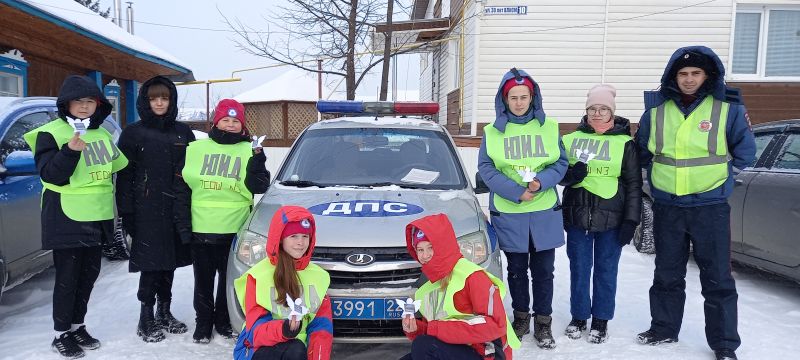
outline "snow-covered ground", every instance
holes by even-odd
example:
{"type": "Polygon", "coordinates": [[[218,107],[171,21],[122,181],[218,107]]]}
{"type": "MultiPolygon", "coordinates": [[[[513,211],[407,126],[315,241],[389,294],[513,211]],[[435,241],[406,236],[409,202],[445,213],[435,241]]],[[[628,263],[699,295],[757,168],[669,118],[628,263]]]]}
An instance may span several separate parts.
{"type": "MultiPolygon", "coordinates": [[[[638,345],[633,338],[649,326],[648,289],[652,280],[653,256],[637,254],[631,246],[626,246],[621,259],[616,316],[609,324],[610,338],[606,344],[594,345],[582,340],[570,340],[561,334],[569,319],[569,281],[568,260],[563,247],[557,253],[554,307],[554,332],[558,346],[553,352],[536,348],[530,335],[524,336],[522,348],[515,352],[515,359],[714,359],[705,342],[703,313],[697,267],[690,263],[687,279],[687,306],[679,343],[654,347],[638,345]]],[[[135,335],[139,306],[136,296],[138,274],[127,273],[127,262],[104,263],[102,272],[96,284],[86,321],[89,331],[103,342],[102,348],[87,352],[87,359],[222,359],[231,357],[233,342],[216,337],[209,345],[194,344],[191,340],[194,314],[191,302],[193,281],[191,267],[178,269],[175,279],[173,309],[174,316],[189,323],[190,332],[180,335],[169,335],[162,343],[146,344],[135,335]]],[[[800,285],[736,266],[734,273],[739,291],[739,330],[744,343],[737,353],[741,359],[796,359],[800,349],[797,335],[800,331],[800,285]]],[[[54,272],[50,269],[4,294],[0,308],[0,359],[58,359],[49,346],[53,336],[51,317],[51,303],[54,272]]],[[[334,346],[334,359],[396,359],[408,349],[408,345],[347,345],[334,346]]],[[[510,298],[505,306],[510,309],[510,298]]]]}

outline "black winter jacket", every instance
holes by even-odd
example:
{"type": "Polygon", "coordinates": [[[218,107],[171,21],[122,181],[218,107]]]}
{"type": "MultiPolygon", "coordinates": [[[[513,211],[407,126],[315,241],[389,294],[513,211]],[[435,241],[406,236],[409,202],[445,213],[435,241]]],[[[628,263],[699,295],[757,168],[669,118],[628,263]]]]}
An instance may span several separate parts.
{"type": "MultiPolygon", "coordinates": [[[[198,244],[229,245],[232,241],[235,234],[216,234],[191,232],[191,190],[181,177],[176,183],[176,188],[175,192],[177,196],[175,212],[175,220],[184,243],[188,243],[193,245],[198,244]]],[[[265,168],[266,156],[263,150],[253,155],[248,161],[246,169],[245,186],[252,194],[263,194],[269,187],[270,172],[265,168]]],[[[241,134],[230,133],[213,127],[209,133],[209,138],[219,144],[234,144],[244,141],[251,142],[246,130],[241,134]]]]}
{"type": "Polygon", "coordinates": [[[116,193],[118,212],[133,239],[129,264],[130,271],[167,271],[191,264],[190,249],[182,243],[173,221],[172,215],[174,198],[173,188],[176,175],[180,173],[188,143],[196,139],[188,125],[176,121],[178,111],[177,102],[177,92],[172,82],[164,77],[157,76],[142,84],[137,101],[137,107],[141,120],[126,127],[122,133],[119,142],[119,148],[127,156],[129,163],[128,167],[118,173],[116,193]],[[149,87],[157,83],[166,85],[170,92],[170,103],[166,114],[157,117],[152,111],[147,94],[149,87]]]}
{"type": "MultiPolygon", "coordinates": [[[[114,226],[112,220],[85,222],[74,221],[65,215],[61,206],[61,194],[44,188],[42,198],[41,224],[42,228],[42,249],[47,250],[97,246],[112,239],[114,226]]],[[[81,155],[80,151],[71,150],[66,143],[59,148],[53,136],[48,133],[40,132],[36,139],[34,159],[41,178],[45,182],[60,186],[69,184],[69,180],[75,170],[81,155]]],[[[56,103],[60,118],[52,121],[65,121],[66,116],[72,116],[69,112],[69,101],[91,96],[99,100],[96,111],[91,117],[89,129],[97,129],[111,112],[112,106],[101,92],[97,85],[88,76],[69,76],[63,83],[56,103]]]]}
{"type": "MultiPolygon", "coordinates": [[[[634,142],[630,141],[625,144],[617,193],[610,199],[604,199],[588,191],[584,188],[574,188],[570,186],[580,182],[575,177],[571,165],[560,184],[564,186],[562,211],[565,227],[569,226],[576,227],[592,232],[600,232],[609,230],[619,227],[623,221],[629,221],[636,224],[640,223],[642,175],[634,142]]],[[[630,134],[630,122],[626,118],[615,116],[614,127],[605,133],[609,135],[630,134]]],[[[593,129],[587,123],[587,118],[585,115],[576,130],[588,133],[594,133],[593,129]]]]}

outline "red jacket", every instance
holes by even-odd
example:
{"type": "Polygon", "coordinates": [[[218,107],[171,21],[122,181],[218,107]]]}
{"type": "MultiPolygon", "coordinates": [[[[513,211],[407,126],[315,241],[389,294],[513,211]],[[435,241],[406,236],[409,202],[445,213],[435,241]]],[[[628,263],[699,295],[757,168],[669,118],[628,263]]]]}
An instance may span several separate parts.
{"type": "MultiPolygon", "coordinates": [[[[311,222],[312,231],[308,250],[304,256],[299,259],[295,260],[295,269],[302,270],[308,265],[315,245],[315,224],[312,214],[304,208],[295,206],[284,206],[276,212],[272,219],[267,240],[267,254],[271,264],[276,265],[281,236],[285,223],[307,219],[311,222]]],[[[317,311],[315,318],[309,323],[306,329],[308,336],[308,359],[319,360],[328,360],[331,354],[333,337],[331,304],[329,297],[325,296],[320,307],[317,311]]],[[[272,346],[290,340],[282,335],[283,319],[266,321],[254,329],[252,349],[256,350],[264,346],[272,346]]],[[[247,329],[251,328],[257,320],[265,316],[271,319],[271,313],[256,303],[257,282],[252,276],[248,276],[245,293],[246,325],[247,329]]]]}
{"type": "MultiPolygon", "coordinates": [[[[485,343],[501,337],[507,359],[512,360],[512,349],[507,344],[506,332],[507,320],[501,296],[497,288],[483,271],[471,274],[466,280],[465,287],[453,295],[455,308],[462,313],[482,316],[485,322],[481,323],[458,321],[445,321],[417,319],[417,332],[405,334],[412,340],[417,336],[427,334],[447,343],[471,345],[482,356],[485,352],[485,343]]],[[[449,275],[456,263],[462,256],[451,224],[446,215],[436,214],[414,221],[406,227],[406,236],[407,248],[411,256],[418,261],[412,242],[412,232],[416,229],[422,230],[433,246],[434,254],[431,260],[422,266],[422,270],[431,282],[435,282],[449,275]]]]}

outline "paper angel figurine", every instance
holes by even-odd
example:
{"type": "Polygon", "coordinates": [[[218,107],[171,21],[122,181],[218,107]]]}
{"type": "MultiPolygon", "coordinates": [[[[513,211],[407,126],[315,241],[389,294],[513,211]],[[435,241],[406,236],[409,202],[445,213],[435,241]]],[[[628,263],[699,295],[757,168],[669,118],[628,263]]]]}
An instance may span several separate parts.
{"type": "Polygon", "coordinates": [[[585,149],[584,150],[578,149],[576,149],[576,158],[577,156],[579,162],[583,162],[584,164],[588,164],[588,162],[595,158],[597,154],[591,153],[589,153],[589,151],[585,149]]]}
{"type": "Polygon", "coordinates": [[[401,317],[409,316],[413,317],[414,315],[419,309],[421,305],[421,301],[419,300],[414,301],[413,299],[409,298],[406,300],[396,299],[397,303],[403,308],[403,312],[401,317]]]}
{"type": "Polygon", "coordinates": [[[264,135],[260,137],[254,135],[253,137],[252,135],[252,148],[254,149],[263,147],[262,146],[262,144],[266,137],[266,135],[264,135]]]}
{"type": "Polygon", "coordinates": [[[287,292],[286,297],[287,305],[291,311],[288,317],[289,319],[293,319],[298,321],[304,316],[308,313],[309,309],[302,305],[302,298],[298,298],[293,300],[287,292]]]}
{"type": "Polygon", "coordinates": [[[74,130],[76,132],[80,134],[78,135],[84,135],[86,132],[90,123],[90,119],[88,118],[84,119],[80,119],[68,117],[67,116],[67,120],[69,124],[74,130]]]}
{"type": "Polygon", "coordinates": [[[527,183],[533,181],[537,174],[536,172],[532,171],[528,168],[527,167],[523,170],[517,170],[518,174],[522,177],[522,181],[527,183]]]}

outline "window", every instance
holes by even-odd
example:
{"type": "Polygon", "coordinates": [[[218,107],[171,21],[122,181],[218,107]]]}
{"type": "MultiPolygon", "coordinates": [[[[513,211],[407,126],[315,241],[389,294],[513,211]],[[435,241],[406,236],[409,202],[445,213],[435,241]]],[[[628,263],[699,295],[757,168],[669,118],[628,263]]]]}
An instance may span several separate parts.
{"type": "Polygon", "coordinates": [[[14,151],[30,151],[30,148],[23,138],[24,134],[50,121],[52,117],[46,112],[36,112],[25,115],[17,120],[8,130],[0,143],[0,163],[4,161],[8,154],[14,151]]]}
{"type": "Polygon", "coordinates": [[[800,170],[800,134],[795,133],[788,136],[784,144],[784,146],[773,168],[778,169],[800,170]]]}
{"type": "Polygon", "coordinates": [[[800,77],[800,21],[800,7],[749,7],[743,6],[738,9],[735,19],[731,72],[734,79],[758,79],[771,78],[776,80],[800,77]]]}
{"type": "Polygon", "coordinates": [[[7,73],[0,72],[0,96],[21,97],[23,96],[23,90],[22,77],[18,75],[7,73]]]}
{"type": "Polygon", "coordinates": [[[761,132],[755,134],[756,151],[754,163],[750,165],[753,166],[757,162],[768,145],[772,140],[779,132],[761,132]]]}

